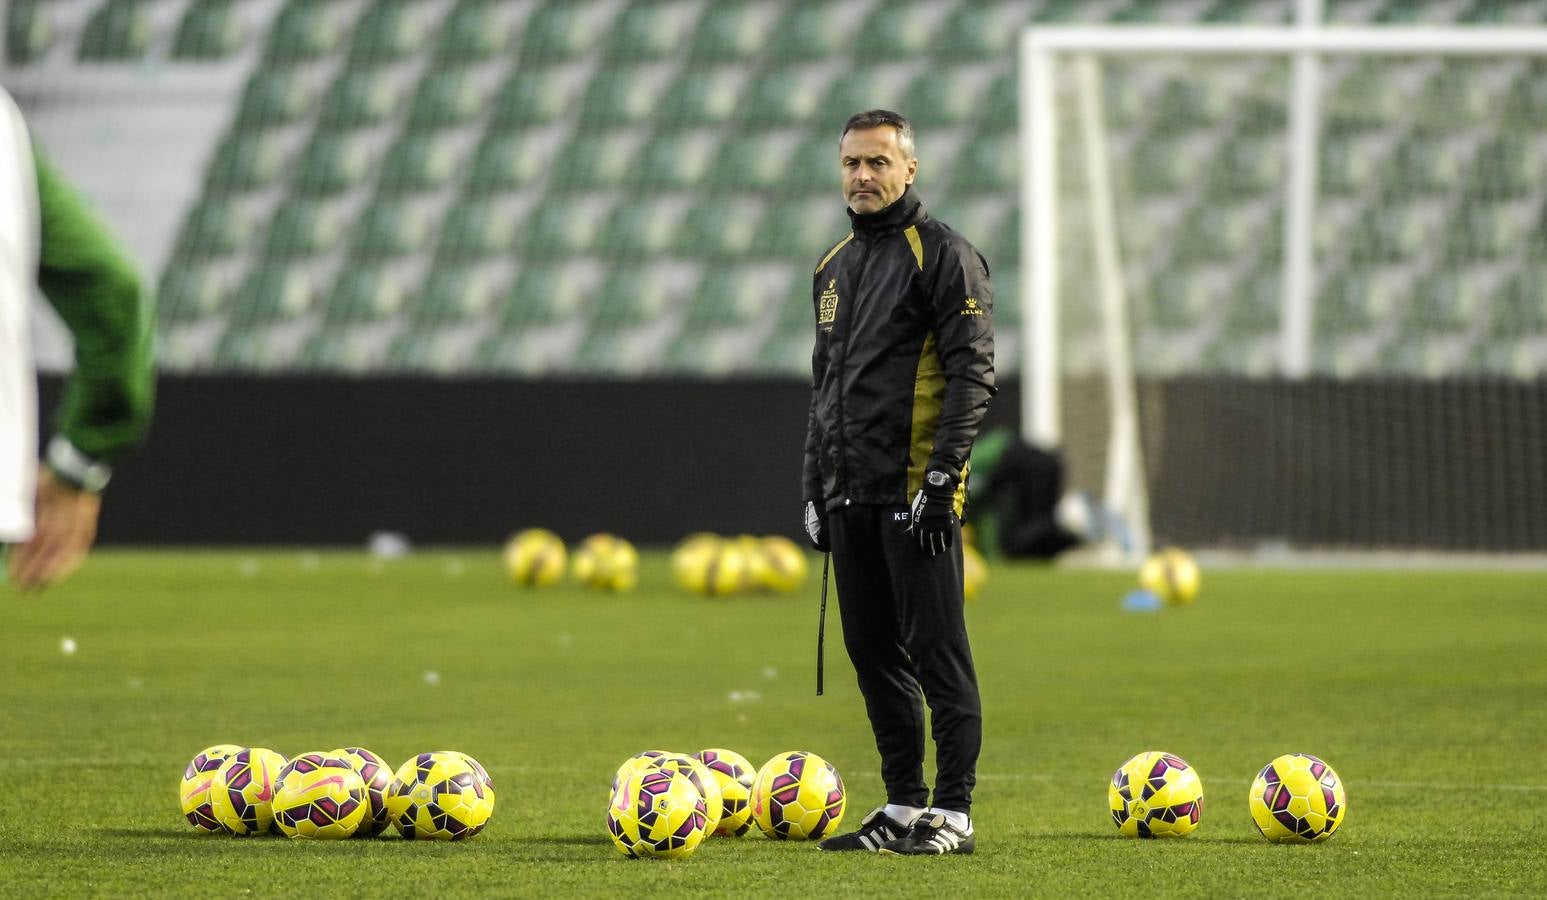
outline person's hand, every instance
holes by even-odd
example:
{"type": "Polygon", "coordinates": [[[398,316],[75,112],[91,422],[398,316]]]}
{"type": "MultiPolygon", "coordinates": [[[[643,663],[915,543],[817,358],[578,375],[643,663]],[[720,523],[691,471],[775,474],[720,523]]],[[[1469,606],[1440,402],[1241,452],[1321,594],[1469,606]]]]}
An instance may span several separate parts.
{"type": "Polygon", "coordinates": [[[68,577],[81,565],[95,539],[101,503],[100,495],[75,488],[56,477],[46,465],[39,470],[36,493],[34,537],[10,554],[9,577],[21,590],[31,590],[47,586],[68,577]]]}
{"type": "Polygon", "coordinates": [[[824,507],[817,501],[808,500],[805,506],[804,526],[810,545],[819,552],[828,553],[830,549],[827,530],[827,515],[824,507]]]}
{"type": "Polygon", "coordinates": [[[955,479],[948,473],[937,469],[926,473],[923,487],[916,495],[911,508],[910,529],[914,534],[921,550],[932,557],[952,546],[954,539],[955,514],[954,509],[955,479]]]}

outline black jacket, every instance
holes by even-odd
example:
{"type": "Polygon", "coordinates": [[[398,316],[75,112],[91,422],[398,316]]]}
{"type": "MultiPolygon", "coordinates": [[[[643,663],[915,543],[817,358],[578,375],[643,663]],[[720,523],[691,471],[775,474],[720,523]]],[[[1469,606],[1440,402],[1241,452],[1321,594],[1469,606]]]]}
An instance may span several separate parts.
{"type": "Polygon", "coordinates": [[[804,468],[804,499],[822,501],[829,510],[848,503],[899,504],[911,502],[927,470],[942,469],[958,477],[957,512],[962,513],[971,447],[994,389],[992,294],[987,263],[968,241],[944,224],[929,217],[910,186],[896,202],[872,215],[849,213],[854,231],[827,253],[814,272],[813,301],[817,324],[804,468]]]}

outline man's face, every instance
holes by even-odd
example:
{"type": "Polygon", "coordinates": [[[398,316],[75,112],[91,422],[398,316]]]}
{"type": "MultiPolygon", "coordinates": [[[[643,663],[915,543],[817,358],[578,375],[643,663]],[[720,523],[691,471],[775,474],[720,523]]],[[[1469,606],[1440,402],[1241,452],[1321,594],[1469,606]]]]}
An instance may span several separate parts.
{"type": "Polygon", "coordinates": [[[851,130],[841,138],[840,153],[844,196],[851,210],[859,214],[875,213],[897,200],[913,180],[917,167],[917,160],[906,157],[898,143],[898,131],[894,126],[885,125],[872,128],[851,130]]]}

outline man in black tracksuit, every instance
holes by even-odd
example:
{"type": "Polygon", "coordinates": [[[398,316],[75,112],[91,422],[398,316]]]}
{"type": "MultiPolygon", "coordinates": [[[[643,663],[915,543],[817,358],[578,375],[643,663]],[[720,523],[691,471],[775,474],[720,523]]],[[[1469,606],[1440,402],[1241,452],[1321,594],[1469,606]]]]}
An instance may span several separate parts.
{"type": "Polygon", "coordinates": [[[969,814],[981,737],[981,705],[964,620],[960,518],[964,509],[971,446],[994,389],[992,299],[986,262],[962,236],[928,215],[910,186],[917,168],[910,123],[895,112],[875,110],[851,117],[842,133],[839,155],[853,232],[826,253],[814,272],[813,295],[817,326],[804,474],[807,532],[815,548],[833,553],[843,634],[880,752],[888,802],[868,815],[858,831],[824,840],[823,850],[864,850],[903,854],[971,853],[975,845],[969,814]],[[922,698],[929,703],[938,775],[932,805],[923,775],[925,729],[922,698]]]}

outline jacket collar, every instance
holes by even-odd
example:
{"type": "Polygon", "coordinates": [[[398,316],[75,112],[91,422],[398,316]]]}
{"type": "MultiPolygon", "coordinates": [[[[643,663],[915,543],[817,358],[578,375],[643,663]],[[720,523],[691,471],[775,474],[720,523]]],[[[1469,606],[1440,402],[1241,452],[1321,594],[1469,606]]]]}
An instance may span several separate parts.
{"type": "Polygon", "coordinates": [[[901,196],[891,204],[875,213],[861,214],[854,212],[851,208],[847,210],[853,229],[856,233],[882,233],[900,230],[923,220],[925,216],[923,205],[910,184],[901,196]]]}

